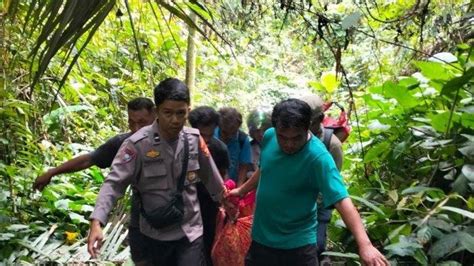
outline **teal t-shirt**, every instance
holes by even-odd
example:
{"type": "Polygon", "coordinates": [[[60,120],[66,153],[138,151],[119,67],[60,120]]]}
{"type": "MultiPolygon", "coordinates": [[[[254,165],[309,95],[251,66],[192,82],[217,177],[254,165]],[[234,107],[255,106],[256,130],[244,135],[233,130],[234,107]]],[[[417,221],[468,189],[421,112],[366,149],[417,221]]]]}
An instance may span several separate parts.
{"type": "Polygon", "coordinates": [[[347,197],[348,194],[340,174],[331,156],[321,141],[313,136],[298,153],[289,155],[283,152],[278,145],[275,129],[272,128],[266,131],[262,144],[260,163],[261,174],[257,191],[256,204],[252,232],[252,239],[260,244],[274,248],[285,249],[290,249],[316,243],[317,209],[317,201],[318,193],[322,191],[324,207],[328,207],[347,197]]]}

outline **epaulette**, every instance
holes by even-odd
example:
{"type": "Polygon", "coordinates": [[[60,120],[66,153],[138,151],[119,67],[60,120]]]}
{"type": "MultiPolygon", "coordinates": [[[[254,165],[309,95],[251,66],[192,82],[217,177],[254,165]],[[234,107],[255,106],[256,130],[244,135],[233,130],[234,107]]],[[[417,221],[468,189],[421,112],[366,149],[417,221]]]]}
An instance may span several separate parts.
{"type": "Polygon", "coordinates": [[[200,135],[200,131],[198,129],[189,127],[183,127],[183,131],[189,134],[200,135]]]}
{"type": "Polygon", "coordinates": [[[127,139],[133,143],[135,143],[147,137],[152,126],[153,125],[149,125],[142,128],[136,132],[131,136],[127,139]]]}

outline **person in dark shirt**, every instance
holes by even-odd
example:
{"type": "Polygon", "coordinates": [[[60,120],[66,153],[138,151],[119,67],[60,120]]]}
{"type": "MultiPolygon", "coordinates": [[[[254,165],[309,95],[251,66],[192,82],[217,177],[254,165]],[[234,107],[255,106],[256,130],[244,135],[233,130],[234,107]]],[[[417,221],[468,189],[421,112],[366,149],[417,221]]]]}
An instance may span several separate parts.
{"type": "MultiPolygon", "coordinates": [[[[213,136],[214,131],[219,123],[219,115],[212,107],[204,106],[196,108],[189,113],[189,121],[192,127],[199,129],[201,134],[207,145],[217,167],[222,177],[226,179],[229,167],[230,167],[230,159],[226,144],[213,136]]],[[[203,223],[204,231],[203,235],[205,254],[207,265],[212,265],[212,261],[210,255],[215,235],[216,219],[219,206],[212,199],[202,183],[197,184],[198,195],[203,223]]]]}
{"type": "Polygon", "coordinates": [[[101,168],[106,168],[110,167],[114,158],[123,142],[135,132],[141,128],[152,123],[155,118],[154,105],[152,101],[147,98],[140,97],[129,101],[127,105],[128,113],[128,124],[131,132],[119,134],[113,137],[100,146],[95,150],[89,153],[78,156],[65,162],[59,166],[49,169],[48,171],[37,177],[33,185],[33,189],[41,191],[45,186],[49,184],[52,178],[57,175],[65,173],[71,173],[86,169],[95,165],[101,168]]]}

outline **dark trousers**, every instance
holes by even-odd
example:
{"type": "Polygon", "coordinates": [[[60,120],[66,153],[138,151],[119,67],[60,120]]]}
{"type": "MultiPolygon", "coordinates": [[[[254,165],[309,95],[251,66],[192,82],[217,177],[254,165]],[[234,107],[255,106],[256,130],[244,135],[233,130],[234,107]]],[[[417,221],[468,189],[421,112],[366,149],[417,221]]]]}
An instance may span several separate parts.
{"type": "Polygon", "coordinates": [[[187,266],[192,265],[201,266],[205,265],[203,254],[203,241],[201,237],[191,242],[185,237],[174,241],[161,241],[150,238],[140,232],[139,228],[130,226],[128,235],[132,259],[135,265],[140,265],[187,266]]]}
{"type": "Polygon", "coordinates": [[[326,250],[326,246],[327,232],[328,224],[330,221],[333,209],[326,209],[319,206],[318,205],[317,218],[318,223],[317,230],[317,240],[318,256],[323,252],[326,250]]]}
{"type": "Polygon", "coordinates": [[[207,266],[212,266],[211,253],[215,235],[217,214],[219,209],[218,203],[214,202],[207,191],[205,187],[202,183],[198,183],[197,186],[198,197],[200,205],[201,213],[203,224],[203,231],[204,253],[205,258],[207,266]]]}
{"type": "Polygon", "coordinates": [[[298,248],[290,249],[278,249],[265,246],[258,243],[254,241],[252,241],[250,248],[245,259],[245,266],[318,266],[319,264],[317,256],[317,248],[316,244],[311,244],[303,246],[298,248]]]}

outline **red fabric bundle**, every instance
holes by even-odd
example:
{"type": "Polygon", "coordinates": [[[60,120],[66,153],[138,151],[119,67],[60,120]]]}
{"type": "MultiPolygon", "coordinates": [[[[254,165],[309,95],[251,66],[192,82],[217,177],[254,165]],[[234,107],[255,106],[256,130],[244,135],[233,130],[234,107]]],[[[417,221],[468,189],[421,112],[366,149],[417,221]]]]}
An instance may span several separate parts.
{"type": "Polygon", "coordinates": [[[211,256],[214,266],[243,266],[245,261],[245,257],[251,243],[251,230],[253,218],[253,215],[239,218],[233,223],[230,219],[226,219],[226,215],[224,210],[220,209],[217,219],[216,235],[213,247],[211,252],[211,256]]]}
{"type": "Polygon", "coordinates": [[[253,215],[256,197],[256,191],[254,190],[250,192],[246,194],[246,196],[239,200],[239,217],[244,217],[248,216],[253,215]]]}
{"type": "Polygon", "coordinates": [[[322,123],[325,128],[329,128],[334,130],[334,134],[343,142],[347,139],[351,131],[348,120],[348,116],[343,107],[337,103],[335,102],[328,102],[323,105],[323,110],[326,111],[334,104],[338,107],[339,107],[340,111],[339,117],[335,118],[332,117],[327,114],[324,118],[322,122],[322,123]]]}
{"type": "MultiPolygon", "coordinates": [[[[256,197],[256,191],[254,190],[246,194],[243,198],[235,197],[237,196],[228,197],[227,199],[233,204],[237,207],[238,205],[238,213],[234,213],[234,212],[228,214],[232,217],[243,217],[251,215],[253,215],[254,208],[256,197]]],[[[224,182],[224,184],[227,190],[231,190],[237,187],[234,181],[230,179],[229,179],[224,182]]]]}

